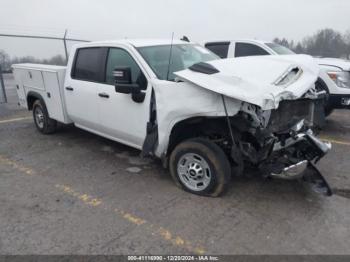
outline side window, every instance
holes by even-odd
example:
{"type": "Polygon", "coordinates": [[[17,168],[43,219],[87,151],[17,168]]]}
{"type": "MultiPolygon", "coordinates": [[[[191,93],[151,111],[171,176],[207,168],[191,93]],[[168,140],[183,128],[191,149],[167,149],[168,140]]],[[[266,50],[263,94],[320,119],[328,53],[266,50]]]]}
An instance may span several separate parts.
{"type": "Polygon", "coordinates": [[[72,78],[75,79],[90,81],[98,82],[102,82],[104,77],[103,74],[103,63],[105,55],[106,48],[83,48],[78,50],[75,59],[74,68],[72,72],[72,78]]]}
{"type": "Polygon", "coordinates": [[[205,44],[205,47],[217,55],[221,58],[227,58],[228,54],[228,50],[229,48],[230,42],[218,42],[216,43],[209,43],[205,44]]]}
{"type": "Polygon", "coordinates": [[[260,47],[253,44],[243,43],[236,43],[235,48],[235,57],[255,56],[265,55],[269,55],[269,53],[260,47]]]}
{"type": "Polygon", "coordinates": [[[113,71],[114,71],[116,67],[129,67],[131,68],[132,80],[133,83],[138,83],[142,89],[146,89],[147,87],[147,81],[143,73],[140,68],[136,62],[128,52],[122,49],[118,48],[110,48],[109,51],[107,60],[106,73],[106,83],[112,85],[114,85],[114,80],[113,71]]]}

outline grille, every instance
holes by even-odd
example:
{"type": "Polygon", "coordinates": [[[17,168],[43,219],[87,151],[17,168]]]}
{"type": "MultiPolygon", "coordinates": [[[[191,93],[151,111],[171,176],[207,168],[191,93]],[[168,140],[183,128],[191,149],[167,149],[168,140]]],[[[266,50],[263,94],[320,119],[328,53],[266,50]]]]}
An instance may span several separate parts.
{"type": "Polygon", "coordinates": [[[287,131],[301,120],[304,119],[307,124],[311,126],[320,125],[323,120],[324,122],[324,114],[323,99],[299,99],[297,100],[289,100],[281,101],[279,105],[278,109],[272,110],[271,115],[268,126],[268,128],[272,133],[289,132],[287,131]]]}

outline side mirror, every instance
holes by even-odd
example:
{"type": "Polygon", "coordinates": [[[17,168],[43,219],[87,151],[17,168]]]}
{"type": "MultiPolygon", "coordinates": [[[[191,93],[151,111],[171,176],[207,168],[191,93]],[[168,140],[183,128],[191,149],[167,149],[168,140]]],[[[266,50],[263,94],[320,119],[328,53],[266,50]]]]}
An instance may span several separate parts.
{"type": "Polygon", "coordinates": [[[140,87],[137,83],[132,83],[132,77],[131,68],[129,67],[118,67],[114,69],[113,74],[113,75],[115,79],[115,91],[119,93],[130,94],[138,94],[141,92],[140,87]]]}

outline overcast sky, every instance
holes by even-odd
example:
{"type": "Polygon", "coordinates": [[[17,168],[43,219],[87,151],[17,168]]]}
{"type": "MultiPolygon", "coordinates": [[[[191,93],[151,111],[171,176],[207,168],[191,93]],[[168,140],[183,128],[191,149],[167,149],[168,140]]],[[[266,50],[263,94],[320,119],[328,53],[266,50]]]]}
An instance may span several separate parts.
{"type": "MultiPolygon", "coordinates": [[[[350,0],[345,0],[0,0],[0,33],[11,33],[32,34],[50,36],[62,36],[66,27],[69,31],[68,37],[92,40],[99,40],[125,38],[170,38],[173,31],[176,37],[189,36],[191,40],[200,41],[207,39],[221,39],[252,38],[270,40],[277,36],[298,40],[323,28],[331,28],[344,32],[350,28],[350,0]]],[[[34,55],[40,57],[49,57],[64,52],[63,45],[59,41],[38,40],[30,40],[0,37],[0,47],[14,56],[34,55]]]]}

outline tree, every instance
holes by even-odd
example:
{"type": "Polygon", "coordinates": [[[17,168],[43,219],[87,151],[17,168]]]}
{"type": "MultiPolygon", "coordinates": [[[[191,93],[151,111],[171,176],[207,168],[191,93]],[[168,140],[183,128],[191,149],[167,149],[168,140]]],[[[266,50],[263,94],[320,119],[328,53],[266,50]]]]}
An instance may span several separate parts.
{"type": "Polygon", "coordinates": [[[298,42],[293,51],[298,54],[302,54],[306,53],[306,52],[303,46],[300,42],[298,42]]]}
{"type": "Polygon", "coordinates": [[[313,35],[304,38],[303,40],[296,43],[292,41],[288,41],[287,39],[283,38],[282,39],[276,38],[273,40],[277,43],[287,47],[291,49],[298,54],[303,53],[308,54],[314,56],[326,57],[345,58],[350,58],[350,29],[343,35],[339,32],[332,29],[322,29],[313,35]]]}
{"type": "Polygon", "coordinates": [[[286,47],[290,49],[293,49],[294,45],[294,41],[289,42],[286,38],[278,39],[280,38],[276,38],[272,41],[274,42],[281,45],[286,47]]]}
{"type": "Polygon", "coordinates": [[[11,67],[10,59],[9,55],[5,52],[6,51],[0,50],[0,65],[3,71],[9,71],[11,67]]]}
{"type": "Polygon", "coordinates": [[[350,59],[350,29],[348,30],[347,31],[344,36],[344,40],[346,45],[346,58],[349,59],[350,59]]]}
{"type": "Polygon", "coordinates": [[[49,64],[58,65],[66,65],[66,61],[63,57],[62,55],[57,55],[55,56],[48,60],[50,61],[48,62],[49,64]]]}
{"type": "Polygon", "coordinates": [[[1,50],[0,51],[0,64],[2,67],[4,71],[10,71],[13,64],[26,63],[48,64],[57,65],[66,65],[66,62],[62,55],[57,55],[52,57],[48,59],[38,59],[32,56],[19,57],[15,57],[11,59],[7,53],[1,50]]]}
{"type": "Polygon", "coordinates": [[[310,42],[311,44],[307,46],[308,49],[310,54],[313,55],[325,57],[341,57],[345,55],[346,51],[346,45],[341,34],[341,33],[338,32],[331,29],[323,29],[318,32],[312,37],[310,42]]]}

